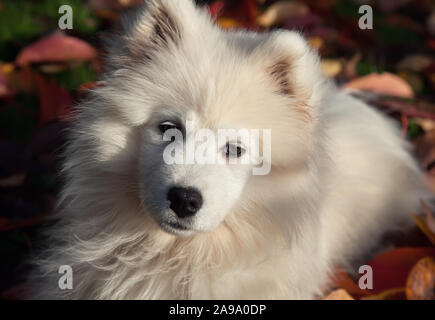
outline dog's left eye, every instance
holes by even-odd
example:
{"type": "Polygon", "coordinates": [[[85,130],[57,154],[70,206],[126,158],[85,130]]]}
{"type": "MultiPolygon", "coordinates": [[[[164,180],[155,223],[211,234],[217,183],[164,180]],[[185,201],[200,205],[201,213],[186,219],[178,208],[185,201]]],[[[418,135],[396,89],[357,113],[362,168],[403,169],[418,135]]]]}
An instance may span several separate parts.
{"type": "Polygon", "coordinates": [[[245,152],[245,149],[238,145],[228,143],[225,147],[225,153],[226,157],[238,157],[242,156],[245,152]]]}
{"type": "Polygon", "coordinates": [[[159,130],[162,132],[160,133],[164,133],[168,130],[173,129],[178,129],[177,125],[170,121],[165,121],[159,124],[159,130]]]}

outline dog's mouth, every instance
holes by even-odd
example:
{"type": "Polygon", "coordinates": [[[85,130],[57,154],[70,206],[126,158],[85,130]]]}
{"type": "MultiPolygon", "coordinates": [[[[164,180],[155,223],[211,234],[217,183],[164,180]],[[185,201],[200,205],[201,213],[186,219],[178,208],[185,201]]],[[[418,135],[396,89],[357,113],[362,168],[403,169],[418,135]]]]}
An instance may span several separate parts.
{"type": "Polygon", "coordinates": [[[185,235],[190,234],[193,230],[189,227],[185,225],[178,222],[170,222],[164,221],[166,222],[161,222],[160,225],[163,230],[169,233],[177,235],[185,235]]]}
{"type": "Polygon", "coordinates": [[[188,227],[177,222],[165,222],[165,224],[166,224],[172,228],[180,230],[189,230],[189,228],[188,227]]]}

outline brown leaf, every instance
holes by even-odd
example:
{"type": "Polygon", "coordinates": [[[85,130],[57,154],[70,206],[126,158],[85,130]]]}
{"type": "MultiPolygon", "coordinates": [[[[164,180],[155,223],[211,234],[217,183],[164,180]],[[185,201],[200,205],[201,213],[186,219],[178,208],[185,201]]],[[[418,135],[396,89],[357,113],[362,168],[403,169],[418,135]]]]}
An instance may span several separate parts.
{"type": "Polygon", "coordinates": [[[415,55],[410,55],[401,60],[397,65],[397,69],[407,71],[420,72],[427,68],[431,65],[433,60],[430,56],[421,54],[413,54],[415,55]]]}
{"type": "Polygon", "coordinates": [[[360,62],[362,58],[362,54],[360,53],[356,53],[355,55],[351,57],[348,61],[345,62],[344,67],[344,76],[348,79],[352,79],[357,77],[358,76],[357,67],[358,63],[360,62]]]}
{"type": "Polygon", "coordinates": [[[435,300],[435,259],[432,257],[427,257],[420,259],[410,272],[407,280],[406,289],[406,295],[409,300],[435,300]]]}
{"type": "Polygon", "coordinates": [[[355,282],[355,281],[351,279],[347,272],[343,270],[344,269],[337,267],[339,268],[335,268],[333,276],[331,280],[331,284],[330,288],[339,288],[343,289],[347,292],[353,297],[357,298],[357,299],[363,296],[370,294],[369,290],[364,290],[359,287],[355,282]]]}
{"type": "Polygon", "coordinates": [[[375,295],[371,295],[364,297],[361,298],[361,300],[405,300],[406,298],[405,289],[404,287],[402,288],[396,288],[388,289],[380,293],[375,295]]]}

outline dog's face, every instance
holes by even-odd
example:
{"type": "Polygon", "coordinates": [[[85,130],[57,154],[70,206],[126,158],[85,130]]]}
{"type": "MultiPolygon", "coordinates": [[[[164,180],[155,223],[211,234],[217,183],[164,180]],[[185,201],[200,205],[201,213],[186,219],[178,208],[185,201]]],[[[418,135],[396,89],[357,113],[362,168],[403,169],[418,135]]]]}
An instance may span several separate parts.
{"type": "Polygon", "coordinates": [[[141,142],[142,146],[139,169],[142,178],[141,191],[141,200],[147,210],[163,229],[174,234],[187,235],[197,232],[213,230],[220,224],[232,207],[238,204],[244,187],[252,174],[251,169],[251,164],[243,159],[249,156],[249,145],[237,140],[222,139],[218,141],[218,131],[206,125],[199,115],[193,112],[176,116],[177,109],[169,111],[162,106],[149,120],[142,130],[141,142]],[[196,151],[197,156],[189,161],[188,156],[189,148],[196,151]],[[176,152],[180,154],[180,163],[173,163],[172,156],[176,152]],[[198,141],[201,133],[205,133],[210,140],[198,141]],[[209,158],[199,159],[199,154],[207,154],[209,158]],[[201,145],[208,149],[201,149],[201,145]]]}
{"type": "Polygon", "coordinates": [[[124,36],[116,38],[110,49],[109,62],[112,69],[106,74],[106,92],[111,94],[110,102],[122,120],[137,132],[136,144],[141,205],[165,231],[178,235],[186,235],[215,229],[234,208],[246,206],[244,192],[247,184],[261,184],[261,177],[253,176],[253,168],[259,165],[280,167],[298,165],[308,157],[312,146],[311,137],[315,123],[315,111],[310,107],[318,103],[319,97],[314,94],[316,83],[320,81],[316,57],[298,34],[286,32],[259,35],[251,33],[226,32],[213,25],[206,13],[199,10],[188,0],[152,0],[132,19],[128,20],[124,36]],[[245,133],[258,130],[259,135],[234,136],[221,139],[219,133],[223,128],[245,133]],[[207,160],[199,161],[197,157],[204,154],[204,140],[211,142],[206,145],[207,160]],[[183,161],[174,163],[167,157],[179,153],[183,161]],[[196,151],[193,162],[188,159],[191,146],[196,151]],[[264,129],[271,131],[271,139],[264,141],[264,129]],[[271,148],[270,154],[264,154],[266,147],[271,148]]]}

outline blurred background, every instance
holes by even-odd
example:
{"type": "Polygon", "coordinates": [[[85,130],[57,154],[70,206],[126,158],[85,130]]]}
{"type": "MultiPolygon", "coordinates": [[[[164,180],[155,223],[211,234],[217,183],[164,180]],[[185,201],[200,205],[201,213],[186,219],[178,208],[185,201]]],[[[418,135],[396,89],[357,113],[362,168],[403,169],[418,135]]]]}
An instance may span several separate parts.
{"type": "MultiPolygon", "coordinates": [[[[27,270],[25,261],[38,247],[37,239],[45,220],[53,211],[56,195],[62,182],[58,174],[65,129],[68,125],[71,108],[94,86],[102,67],[104,51],[101,47],[101,34],[117,26],[120,14],[141,4],[144,0],[0,0],[0,298],[6,299],[15,298],[27,270]],[[58,25],[60,17],[59,8],[63,5],[70,5],[73,13],[73,29],[60,30],[58,25]]],[[[216,0],[196,2],[203,4],[223,29],[244,28],[261,31],[278,28],[300,30],[322,57],[322,72],[343,87],[360,90],[359,96],[395,119],[402,128],[402,133],[416,146],[416,154],[434,191],[435,185],[435,2],[430,0],[324,0],[320,1],[264,0],[216,0]],[[361,29],[358,22],[365,13],[359,13],[360,5],[370,5],[373,10],[373,29],[361,29]]],[[[379,275],[377,292],[372,292],[374,297],[409,298],[413,293],[406,285],[407,277],[420,258],[434,256],[435,226],[433,215],[427,207],[426,216],[416,216],[416,229],[397,243],[409,251],[393,251],[373,262],[389,268],[390,281],[379,275]],[[392,287],[401,289],[386,294],[392,287]]],[[[350,285],[341,283],[338,287],[344,288],[355,297],[363,294],[350,285]]],[[[430,264],[430,276],[435,279],[435,264],[430,264]]]]}

